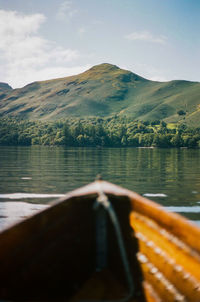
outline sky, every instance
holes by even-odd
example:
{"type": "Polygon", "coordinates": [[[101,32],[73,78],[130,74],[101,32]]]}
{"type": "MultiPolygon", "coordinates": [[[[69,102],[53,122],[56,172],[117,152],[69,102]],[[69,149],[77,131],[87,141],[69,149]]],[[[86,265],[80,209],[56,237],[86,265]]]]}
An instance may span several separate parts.
{"type": "Polygon", "coordinates": [[[63,77],[80,73],[95,65],[103,63],[110,63],[131,71],[150,80],[163,81],[178,79],[194,81],[200,81],[200,0],[0,0],[0,82],[6,82],[14,88],[22,87],[32,82],[63,77]]]}

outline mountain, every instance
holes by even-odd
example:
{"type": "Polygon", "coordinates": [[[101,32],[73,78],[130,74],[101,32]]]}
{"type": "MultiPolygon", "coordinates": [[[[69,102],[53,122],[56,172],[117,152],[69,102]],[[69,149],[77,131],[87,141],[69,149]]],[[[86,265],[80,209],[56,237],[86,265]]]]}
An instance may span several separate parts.
{"type": "Polygon", "coordinates": [[[12,87],[10,86],[6,83],[0,82],[0,90],[3,91],[12,90],[12,87]]]}
{"type": "Polygon", "coordinates": [[[176,122],[180,120],[196,125],[200,119],[200,83],[179,80],[167,82],[159,82],[151,81],[129,71],[121,69],[117,66],[105,63],[93,67],[85,72],[78,75],[57,79],[32,83],[20,89],[12,89],[3,85],[4,95],[0,95],[0,117],[15,117],[20,119],[43,120],[54,120],[71,116],[81,117],[96,116],[105,116],[118,115],[131,117],[138,120],[150,120],[161,119],[170,122],[176,122]],[[183,114],[176,114],[181,110],[183,114]]]}
{"type": "Polygon", "coordinates": [[[5,99],[10,93],[12,89],[13,88],[6,83],[0,82],[0,100],[3,99],[5,99]]]}

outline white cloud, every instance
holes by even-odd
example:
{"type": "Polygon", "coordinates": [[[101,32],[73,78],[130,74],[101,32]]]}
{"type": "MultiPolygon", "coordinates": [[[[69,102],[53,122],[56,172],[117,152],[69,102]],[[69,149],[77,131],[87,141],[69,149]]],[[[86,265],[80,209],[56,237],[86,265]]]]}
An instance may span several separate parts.
{"type": "Polygon", "coordinates": [[[77,15],[78,10],[74,8],[73,7],[72,2],[68,0],[67,0],[63,2],[62,2],[58,9],[56,16],[57,18],[58,19],[62,21],[67,21],[72,18],[76,13],[77,15]]]}
{"type": "Polygon", "coordinates": [[[149,42],[161,44],[165,44],[167,39],[166,37],[162,35],[160,36],[155,36],[149,32],[147,31],[143,31],[141,32],[133,32],[125,36],[126,39],[133,41],[133,40],[137,40],[149,42]]]}
{"type": "Polygon", "coordinates": [[[3,46],[7,41],[8,43],[11,38],[15,37],[15,38],[19,37],[22,38],[27,36],[25,35],[33,34],[37,32],[40,26],[46,19],[44,15],[40,14],[28,15],[24,15],[20,14],[15,11],[10,11],[0,10],[0,34],[1,38],[3,36],[4,40],[2,41],[1,40],[1,47],[3,41],[3,46]]]}
{"type": "Polygon", "coordinates": [[[102,25],[103,23],[103,21],[99,20],[95,19],[97,20],[93,20],[92,23],[94,25],[102,25]]]}
{"type": "Polygon", "coordinates": [[[86,33],[86,28],[84,27],[82,27],[78,29],[78,33],[81,35],[82,35],[86,33]]]}
{"type": "Polygon", "coordinates": [[[66,71],[66,76],[71,71],[78,69],[82,70],[84,67],[67,68],[66,64],[73,62],[81,56],[77,50],[64,48],[51,41],[45,39],[39,35],[39,30],[41,25],[46,20],[45,16],[41,14],[23,15],[13,11],[0,10],[0,45],[1,65],[0,74],[3,78],[0,81],[6,81],[14,87],[20,87],[32,81],[39,80],[44,80],[49,77],[48,70],[55,71],[55,75],[51,72],[52,77],[64,76],[64,71],[66,71]]]}

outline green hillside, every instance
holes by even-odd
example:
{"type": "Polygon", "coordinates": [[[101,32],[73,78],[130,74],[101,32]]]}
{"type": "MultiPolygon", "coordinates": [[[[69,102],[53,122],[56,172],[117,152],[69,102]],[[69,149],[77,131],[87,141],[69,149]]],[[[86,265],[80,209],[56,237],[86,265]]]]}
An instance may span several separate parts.
{"type": "Polygon", "coordinates": [[[3,91],[12,90],[11,86],[10,86],[6,83],[4,83],[0,82],[0,91],[3,91]]]}
{"type": "Polygon", "coordinates": [[[87,71],[78,75],[64,78],[40,82],[34,82],[20,89],[12,89],[3,85],[3,88],[0,87],[0,117],[15,117],[20,119],[39,120],[53,120],[66,118],[72,116],[78,117],[99,116],[111,116],[115,115],[131,117],[138,120],[152,120],[161,119],[170,122],[176,122],[181,120],[192,125],[198,125],[200,118],[200,83],[196,82],[181,81],[159,82],[150,81],[139,76],[129,71],[121,69],[116,66],[109,64],[102,64],[93,67],[87,71]],[[177,114],[181,109],[183,114],[177,114]]]}
{"type": "Polygon", "coordinates": [[[11,86],[10,86],[6,83],[4,83],[0,82],[0,102],[1,100],[1,99],[5,99],[10,93],[12,89],[11,86]]]}

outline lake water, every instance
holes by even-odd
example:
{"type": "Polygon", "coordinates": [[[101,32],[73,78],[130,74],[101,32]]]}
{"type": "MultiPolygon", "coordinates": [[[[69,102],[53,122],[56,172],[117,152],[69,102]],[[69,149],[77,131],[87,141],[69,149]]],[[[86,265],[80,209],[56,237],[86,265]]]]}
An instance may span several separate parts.
{"type": "Polygon", "coordinates": [[[103,179],[114,183],[135,191],[165,206],[167,210],[178,212],[199,223],[200,219],[200,149],[180,149],[118,148],[104,148],[100,149],[90,148],[72,148],[31,146],[33,147],[0,147],[0,219],[6,219],[9,215],[17,206],[24,209],[25,214],[21,214],[21,218],[25,217],[29,212],[38,210],[44,206],[38,204],[48,204],[51,200],[63,195],[65,193],[93,181],[98,173],[102,174],[103,179]]]}

